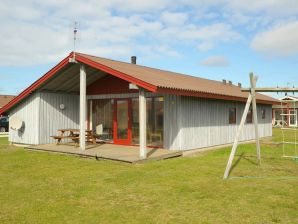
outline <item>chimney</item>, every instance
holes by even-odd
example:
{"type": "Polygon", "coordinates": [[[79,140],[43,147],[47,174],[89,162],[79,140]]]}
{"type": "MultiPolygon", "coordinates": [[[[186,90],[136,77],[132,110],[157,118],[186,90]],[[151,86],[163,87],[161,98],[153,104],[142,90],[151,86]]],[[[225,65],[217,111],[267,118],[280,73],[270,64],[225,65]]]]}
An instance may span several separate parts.
{"type": "Polygon", "coordinates": [[[222,79],[223,84],[226,84],[227,81],[224,79],[222,79]]]}
{"type": "Polygon", "coordinates": [[[238,87],[240,87],[241,89],[242,85],[239,81],[238,83],[238,87]]]}
{"type": "Polygon", "coordinates": [[[229,81],[229,85],[232,85],[232,81],[229,81]]]}
{"type": "Polygon", "coordinates": [[[131,56],[131,64],[136,64],[137,57],[135,56],[131,56]]]}

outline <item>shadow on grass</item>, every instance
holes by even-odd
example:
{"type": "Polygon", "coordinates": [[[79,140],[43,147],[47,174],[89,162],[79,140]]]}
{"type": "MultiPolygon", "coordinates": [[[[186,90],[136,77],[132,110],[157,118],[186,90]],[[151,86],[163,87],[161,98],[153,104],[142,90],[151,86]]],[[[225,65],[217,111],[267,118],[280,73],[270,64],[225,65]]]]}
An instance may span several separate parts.
{"type": "Polygon", "coordinates": [[[243,159],[249,162],[254,165],[258,165],[259,164],[255,161],[249,158],[250,157],[254,157],[252,156],[245,156],[245,154],[243,151],[238,157],[236,161],[232,166],[230,172],[231,174],[232,172],[236,167],[241,160],[243,159]]]}

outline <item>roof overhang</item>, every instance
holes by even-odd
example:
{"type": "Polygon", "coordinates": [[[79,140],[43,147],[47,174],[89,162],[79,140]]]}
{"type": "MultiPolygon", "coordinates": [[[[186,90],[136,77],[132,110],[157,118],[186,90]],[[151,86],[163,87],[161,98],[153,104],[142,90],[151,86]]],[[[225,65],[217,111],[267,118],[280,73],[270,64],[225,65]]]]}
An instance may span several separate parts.
{"type": "MultiPolygon", "coordinates": [[[[57,85],[58,80],[54,80],[56,74],[61,73],[69,67],[78,65],[79,64],[84,64],[89,66],[93,69],[90,76],[94,76],[90,80],[96,79],[99,72],[95,73],[95,70],[114,76],[152,92],[177,95],[190,96],[213,99],[218,99],[232,101],[238,101],[245,102],[248,98],[233,96],[216,94],[208,93],[197,91],[192,91],[188,90],[167,88],[163,87],[159,87],[150,83],[144,81],[130,75],[114,69],[99,62],[94,61],[80,54],[75,54],[75,62],[78,63],[73,63],[74,52],[71,52],[70,54],[49,71],[27,88],[21,93],[8,103],[0,109],[0,115],[8,111],[20,102],[25,98],[31,93],[37,90],[42,88],[46,89],[45,85],[50,86],[57,85]]],[[[257,103],[268,104],[277,104],[278,101],[263,100],[257,99],[257,103]]],[[[72,84],[72,80],[64,80],[70,85],[72,84]]],[[[73,88],[77,87],[77,83],[73,83],[74,87],[73,88]]],[[[63,84],[64,87],[66,85],[62,80],[63,84]]],[[[55,89],[59,91],[59,88],[55,89]]],[[[62,92],[65,89],[61,89],[62,92]]],[[[70,91],[72,90],[70,87],[70,91]]]]}
{"type": "Polygon", "coordinates": [[[291,96],[285,96],[283,97],[278,100],[282,101],[286,102],[284,101],[291,102],[297,102],[298,100],[298,98],[291,96]]]}
{"type": "MultiPolygon", "coordinates": [[[[71,53],[54,67],[40,78],[32,84],[12,100],[0,109],[0,114],[5,113],[25,98],[31,93],[39,88],[48,81],[52,78],[60,71],[66,67],[71,62],[74,55],[72,51],[71,53]]],[[[140,87],[152,92],[156,92],[157,88],[156,86],[135,78],[129,75],[113,69],[97,62],[95,62],[80,55],[76,54],[75,57],[76,62],[84,64],[114,76],[134,84],[140,87]]]]}
{"type": "MultiPolygon", "coordinates": [[[[156,92],[160,93],[177,95],[186,96],[190,96],[203,98],[214,99],[224,100],[231,101],[235,101],[246,102],[247,100],[247,98],[232,96],[216,94],[200,92],[192,91],[187,91],[183,90],[175,89],[164,88],[158,87],[156,92]]],[[[279,102],[278,101],[274,101],[262,100],[258,99],[255,101],[259,104],[269,104],[267,105],[279,104],[279,102]]]]}

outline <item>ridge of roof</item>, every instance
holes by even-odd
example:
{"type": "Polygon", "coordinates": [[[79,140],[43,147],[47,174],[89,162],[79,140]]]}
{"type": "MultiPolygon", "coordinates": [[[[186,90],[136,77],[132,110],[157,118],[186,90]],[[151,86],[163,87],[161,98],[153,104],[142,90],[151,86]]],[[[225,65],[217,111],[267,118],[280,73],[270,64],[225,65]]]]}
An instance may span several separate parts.
{"type": "MultiPolygon", "coordinates": [[[[158,68],[156,68],[139,64],[133,64],[129,62],[117,60],[101,57],[93,55],[83,53],[79,52],[76,52],[76,54],[78,54],[82,56],[86,56],[93,57],[99,59],[105,60],[118,63],[122,63],[128,65],[140,67],[147,69],[157,70],[158,71],[170,73],[175,74],[180,76],[184,76],[192,78],[195,78],[203,80],[216,82],[220,84],[224,84],[221,81],[210,79],[202,77],[192,75],[188,74],[181,73],[169,70],[158,68]]],[[[233,86],[238,87],[237,85],[232,84],[233,86]]]]}
{"type": "MultiPolygon", "coordinates": [[[[194,92],[213,95],[213,99],[215,95],[220,96],[231,97],[238,101],[241,97],[242,100],[248,97],[248,93],[243,93],[238,85],[227,83],[226,84],[220,81],[179,73],[166,70],[158,69],[146,66],[133,64],[126,62],[114,60],[87,54],[81,53],[77,53],[78,55],[91,61],[97,63],[107,66],[115,70],[131,76],[140,80],[148,83],[163,89],[164,88],[171,91],[183,91],[194,92]]],[[[257,100],[264,101],[272,102],[276,103],[278,101],[276,99],[269,96],[257,93],[257,100]]],[[[196,96],[193,93],[192,96],[196,96]]]]}
{"type": "MultiPolygon", "coordinates": [[[[240,101],[245,102],[248,96],[248,93],[242,93],[240,87],[229,83],[225,84],[223,82],[195,76],[174,72],[146,66],[104,58],[77,52],[76,51],[77,61],[90,66],[96,69],[100,70],[127,81],[137,84],[150,91],[168,94],[187,96],[191,96],[214,99],[219,99],[233,101],[240,101]]],[[[0,110],[0,114],[6,112],[17,104],[31,93],[40,87],[40,85],[59,72],[65,66],[70,63],[69,59],[73,58],[75,52],[71,52],[68,56],[61,61],[55,66],[38,79],[18,95],[11,100],[4,106],[0,110]]],[[[257,103],[274,104],[280,101],[269,96],[257,93],[257,103]]]]}

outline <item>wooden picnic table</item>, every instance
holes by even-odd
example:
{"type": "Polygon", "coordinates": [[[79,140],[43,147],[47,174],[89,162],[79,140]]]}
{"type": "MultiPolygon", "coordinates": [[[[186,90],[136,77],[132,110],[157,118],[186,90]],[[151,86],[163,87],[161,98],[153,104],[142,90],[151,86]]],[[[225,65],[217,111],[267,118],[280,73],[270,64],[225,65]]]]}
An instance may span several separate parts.
{"type": "MultiPolygon", "coordinates": [[[[58,129],[58,135],[54,136],[50,136],[53,138],[58,141],[56,143],[57,145],[61,143],[62,139],[69,139],[75,142],[76,146],[78,146],[80,137],[80,130],[78,129],[58,129]]],[[[90,141],[94,144],[96,144],[96,135],[94,135],[92,130],[85,130],[86,136],[86,141],[90,141]]]]}

